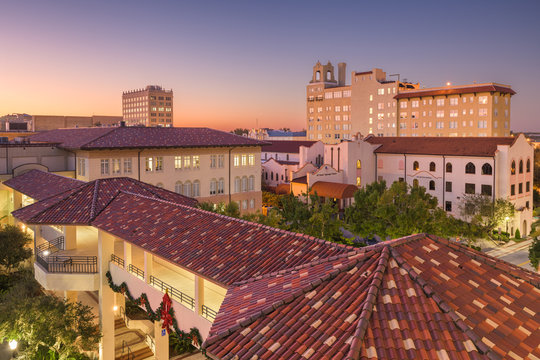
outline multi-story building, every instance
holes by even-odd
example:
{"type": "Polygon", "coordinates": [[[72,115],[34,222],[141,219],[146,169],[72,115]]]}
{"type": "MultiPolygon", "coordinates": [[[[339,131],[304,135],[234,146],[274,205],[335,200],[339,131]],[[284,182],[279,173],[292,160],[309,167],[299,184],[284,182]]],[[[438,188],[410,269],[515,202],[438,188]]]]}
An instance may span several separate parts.
{"type": "Polygon", "coordinates": [[[307,86],[307,140],[320,140],[326,143],[337,143],[344,139],[350,139],[352,133],[351,110],[351,85],[345,85],[346,77],[346,63],[338,63],[338,80],[335,79],[334,71],[334,67],[329,61],[325,66],[318,62],[313,68],[313,74],[312,79],[307,86]]]}
{"type": "Polygon", "coordinates": [[[260,151],[262,142],[220,131],[206,128],[172,128],[122,127],[111,128],[59,129],[30,136],[30,141],[52,143],[64,153],[66,170],[75,171],[75,178],[85,181],[122,176],[129,177],[191,197],[197,198],[200,202],[225,203],[236,201],[242,213],[255,212],[261,209],[261,158],[260,151]]]}
{"type": "Polygon", "coordinates": [[[511,96],[516,93],[510,86],[494,83],[486,83],[460,86],[449,86],[423,89],[403,90],[393,97],[398,101],[397,111],[399,124],[397,131],[399,136],[510,136],[510,110],[511,96]]]}
{"type": "Polygon", "coordinates": [[[468,137],[464,138],[436,137],[370,137],[364,140],[373,145],[379,145],[374,151],[375,160],[373,170],[376,181],[385,180],[388,185],[396,181],[404,181],[412,186],[417,185],[425,187],[428,193],[437,198],[440,206],[453,216],[460,217],[460,207],[463,197],[468,194],[482,194],[495,200],[500,198],[507,199],[513,203],[516,211],[514,217],[503,224],[499,224],[502,230],[508,230],[513,237],[516,229],[526,235],[530,233],[532,221],[534,149],[522,133],[515,137],[468,137]]]}
{"type": "Polygon", "coordinates": [[[334,77],[334,68],[331,63],[322,66],[319,62],[314,66],[312,79],[307,86],[307,140],[318,140],[331,144],[350,139],[357,134],[364,136],[372,134],[378,136],[510,136],[510,97],[516,93],[510,86],[494,83],[477,84],[420,89],[420,84],[399,80],[400,74],[387,75],[383,70],[376,68],[363,72],[352,72],[351,85],[345,85],[345,63],[339,63],[338,82],[334,77]]]}
{"type": "Polygon", "coordinates": [[[173,127],[173,91],[164,89],[160,86],[154,85],[150,85],[143,89],[134,90],[124,92],[122,96],[123,119],[129,125],[169,127],[173,127]]]}

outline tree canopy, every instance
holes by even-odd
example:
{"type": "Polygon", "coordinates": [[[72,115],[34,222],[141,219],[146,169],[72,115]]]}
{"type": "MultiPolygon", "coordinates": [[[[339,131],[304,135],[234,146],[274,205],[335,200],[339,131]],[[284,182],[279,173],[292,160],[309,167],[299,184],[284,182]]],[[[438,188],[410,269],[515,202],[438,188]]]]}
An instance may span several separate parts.
{"type": "Polygon", "coordinates": [[[28,246],[32,241],[31,237],[26,233],[22,231],[19,227],[12,225],[6,225],[0,228],[0,265],[6,273],[9,273],[21,263],[32,256],[32,250],[28,246]]]}

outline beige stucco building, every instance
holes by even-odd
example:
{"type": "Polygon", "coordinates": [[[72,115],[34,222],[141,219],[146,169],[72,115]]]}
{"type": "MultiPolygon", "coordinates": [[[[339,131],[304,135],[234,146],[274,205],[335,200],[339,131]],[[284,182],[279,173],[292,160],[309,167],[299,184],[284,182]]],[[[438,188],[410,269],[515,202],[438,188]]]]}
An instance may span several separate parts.
{"type": "Polygon", "coordinates": [[[122,99],[123,119],[129,125],[160,126],[165,127],[169,127],[173,126],[173,91],[164,89],[160,86],[154,85],[150,85],[143,89],[141,89],[123,92],[122,99]]]}
{"type": "Polygon", "coordinates": [[[433,88],[406,90],[401,91],[395,97],[398,103],[397,111],[398,115],[398,125],[397,130],[399,136],[510,136],[510,112],[511,96],[516,93],[510,86],[494,83],[459,86],[449,86],[433,88]]]}

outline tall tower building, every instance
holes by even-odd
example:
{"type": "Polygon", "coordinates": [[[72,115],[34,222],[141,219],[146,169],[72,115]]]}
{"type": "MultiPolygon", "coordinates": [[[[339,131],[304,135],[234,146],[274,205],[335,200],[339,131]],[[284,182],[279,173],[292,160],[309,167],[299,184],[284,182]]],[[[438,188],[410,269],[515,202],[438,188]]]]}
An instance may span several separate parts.
{"type": "Polygon", "coordinates": [[[350,119],[351,109],[351,85],[345,85],[346,67],[346,63],[339,63],[337,81],[335,78],[334,67],[329,61],[325,66],[318,62],[313,68],[313,74],[312,79],[307,86],[307,140],[321,140],[326,143],[338,143],[343,139],[350,139],[352,132],[350,119]]]}
{"type": "Polygon", "coordinates": [[[123,114],[123,119],[127,125],[135,126],[138,125],[154,127],[156,126],[165,127],[173,127],[173,91],[164,89],[160,86],[154,85],[148,85],[145,89],[141,89],[123,92],[122,98],[123,114]]]}

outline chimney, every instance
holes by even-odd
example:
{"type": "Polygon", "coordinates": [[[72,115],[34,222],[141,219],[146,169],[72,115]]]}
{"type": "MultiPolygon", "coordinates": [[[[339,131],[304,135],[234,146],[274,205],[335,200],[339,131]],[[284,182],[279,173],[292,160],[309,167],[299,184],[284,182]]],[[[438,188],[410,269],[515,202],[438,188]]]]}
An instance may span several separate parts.
{"type": "Polygon", "coordinates": [[[338,63],[338,86],[345,86],[346,76],[346,63],[342,62],[340,63],[338,63]]]}

